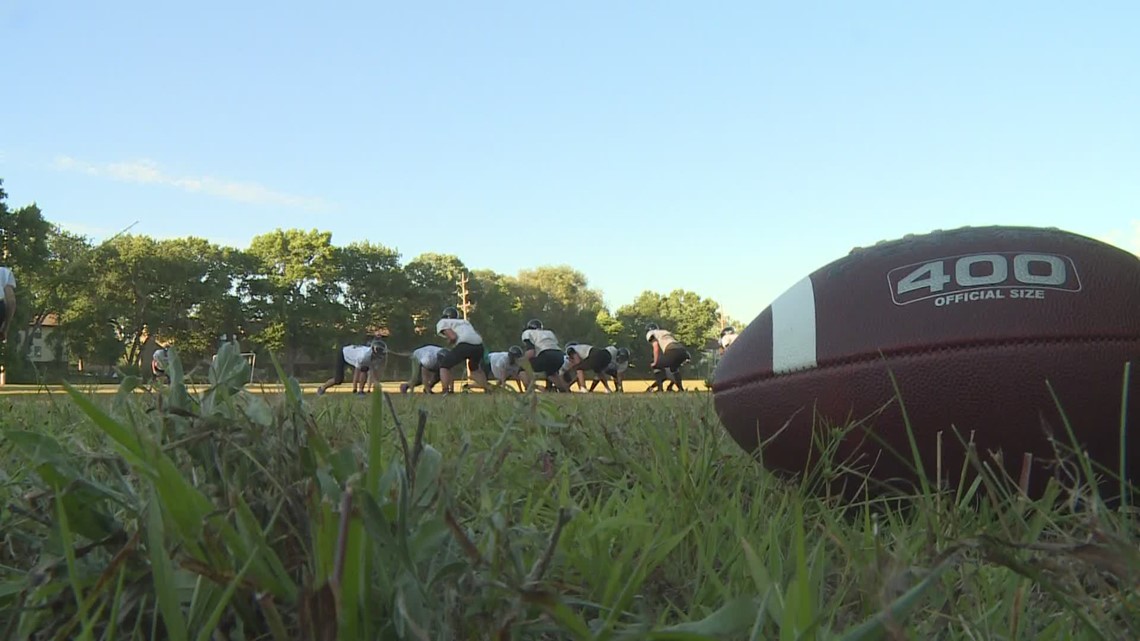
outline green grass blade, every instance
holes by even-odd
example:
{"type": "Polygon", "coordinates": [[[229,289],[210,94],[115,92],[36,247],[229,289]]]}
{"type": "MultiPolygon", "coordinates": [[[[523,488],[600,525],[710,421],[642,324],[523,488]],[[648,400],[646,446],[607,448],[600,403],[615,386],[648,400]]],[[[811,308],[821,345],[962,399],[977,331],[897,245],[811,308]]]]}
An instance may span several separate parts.
{"type": "Polygon", "coordinates": [[[160,498],[152,491],[150,495],[150,504],[147,510],[147,547],[151,566],[155,596],[167,634],[172,641],[187,641],[188,636],[187,626],[175,586],[173,566],[165,548],[165,530],[159,504],[160,498]]]}
{"type": "Polygon", "coordinates": [[[83,625],[84,632],[80,638],[90,639],[90,623],[87,617],[87,606],[80,583],[77,566],[73,539],[63,499],[58,491],[55,495],[56,515],[58,522],[58,530],[66,561],[69,583],[75,599],[78,615],[83,625]]]}
{"type": "Polygon", "coordinates": [[[838,641],[877,641],[885,638],[891,625],[901,622],[917,607],[923,597],[937,586],[943,574],[957,563],[957,556],[951,555],[946,558],[915,585],[893,601],[889,606],[841,636],[838,641]]]}

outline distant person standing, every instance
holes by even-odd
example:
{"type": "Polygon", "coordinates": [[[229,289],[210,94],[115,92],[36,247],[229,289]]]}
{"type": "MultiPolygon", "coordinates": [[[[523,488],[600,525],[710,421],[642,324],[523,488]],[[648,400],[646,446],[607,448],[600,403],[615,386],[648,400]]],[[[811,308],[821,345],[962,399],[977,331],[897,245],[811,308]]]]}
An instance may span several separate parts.
{"type": "MultiPolygon", "coordinates": [[[[523,344],[524,353],[536,377],[541,376],[547,383],[564,392],[570,391],[569,383],[559,374],[568,360],[559,345],[557,337],[552,331],[544,328],[542,322],[538,319],[532,319],[528,323],[521,336],[523,344]]],[[[531,382],[527,380],[528,388],[531,382]]],[[[522,376],[526,376],[525,371],[522,376]]]]}
{"type": "Polygon", "coordinates": [[[10,268],[0,265],[0,289],[3,294],[0,298],[0,342],[7,342],[8,337],[16,309],[16,279],[10,268]]]}
{"type": "Polygon", "coordinates": [[[460,319],[458,309],[452,306],[445,308],[437,325],[437,334],[448,339],[450,349],[446,356],[439,361],[439,373],[444,395],[453,392],[454,381],[451,369],[462,362],[466,361],[469,374],[477,386],[490,391],[486,376],[482,369],[481,364],[485,350],[482,338],[470,322],[465,319],[460,319]]]}
{"type": "Polygon", "coordinates": [[[381,366],[387,355],[387,347],[383,340],[373,339],[366,345],[344,345],[337,353],[337,358],[334,367],[334,377],[322,384],[317,390],[317,396],[323,395],[329,388],[341,384],[345,381],[345,369],[349,366],[353,367],[353,393],[363,395],[367,374],[371,368],[381,366]]]}
{"type": "Polygon", "coordinates": [[[675,388],[679,391],[684,391],[680,367],[691,358],[689,353],[685,346],[674,337],[669,331],[661,329],[658,324],[650,322],[646,327],[646,339],[651,345],[653,352],[650,367],[654,374],[654,382],[646,391],[665,391],[664,384],[667,377],[670,381],[670,389],[675,388]]]}

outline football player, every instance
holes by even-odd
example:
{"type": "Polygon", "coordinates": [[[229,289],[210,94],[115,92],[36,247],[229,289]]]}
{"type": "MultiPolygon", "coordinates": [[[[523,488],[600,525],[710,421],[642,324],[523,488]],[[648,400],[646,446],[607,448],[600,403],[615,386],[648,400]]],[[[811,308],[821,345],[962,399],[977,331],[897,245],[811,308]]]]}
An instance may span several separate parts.
{"type": "Polygon", "coordinates": [[[508,379],[514,380],[520,392],[525,391],[520,375],[521,369],[518,363],[524,354],[523,350],[520,346],[512,345],[506,352],[492,352],[485,355],[481,364],[482,371],[488,380],[495,380],[499,386],[505,386],[508,379]]]}
{"type": "Polygon", "coordinates": [[[572,342],[566,345],[566,353],[568,358],[569,370],[577,378],[578,388],[581,392],[588,392],[586,385],[586,370],[592,371],[595,377],[602,377],[605,392],[610,393],[611,391],[604,373],[611,363],[613,356],[608,350],[582,343],[572,342]]]}
{"type": "MultiPolygon", "coordinates": [[[[561,391],[566,392],[570,390],[569,384],[559,373],[567,359],[559,345],[556,335],[551,331],[544,328],[542,322],[538,319],[532,319],[528,323],[521,336],[523,344],[524,354],[536,376],[540,376],[545,379],[547,383],[552,385],[561,391]]],[[[532,384],[526,371],[520,373],[528,387],[532,384]]]]}
{"type": "Polygon", "coordinates": [[[400,388],[400,393],[410,393],[417,385],[423,385],[425,393],[432,394],[432,389],[440,379],[440,363],[448,354],[450,350],[440,346],[428,344],[418,348],[411,353],[411,359],[412,372],[408,381],[401,383],[400,388]]]}
{"type": "Polygon", "coordinates": [[[664,383],[667,377],[670,381],[669,390],[684,391],[680,367],[691,358],[689,353],[685,346],[674,337],[669,331],[661,329],[658,324],[650,322],[646,326],[646,339],[652,347],[653,354],[650,366],[654,375],[654,383],[650,385],[647,391],[665,391],[664,383]]]}
{"type": "Polygon", "coordinates": [[[591,384],[589,390],[592,391],[597,387],[599,383],[605,383],[607,378],[612,379],[614,384],[614,390],[617,392],[623,392],[623,386],[622,384],[625,372],[630,366],[630,350],[624,347],[620,348],[612,345],[605,348],[611,354],[612,358],[610,363],[601,375],[596,376],[595,380],[591,384]]]}
{"type": "Polygon", "coordinates": [[[345,370],[349,365],[354,369],[352,382],[354,394],[365,395],[364,386],[368,372],[371,368],[381,366],[386,358],[387,354],[387,347],[383,340],[375,338],[366,345],[344,345],[337,353],[334,377],[319,386],[316,392],[318,396],[323,395],[329,388],[341,384],[345,381],[345,370]]]}
{"type": "Polygon", "coordinates": [[[16,308],[16,279],[11,269],[0,265],[0,343],[7,341],[16,308]]]}
{"type": "Polygon", "coordinates": [[[447,339],[450,349],[445,358],[441,359],[439,371],[444,395],[453,392],[454,376],[451,369],[460,363],[466,361],[469,375],[476,385],[490,392],[486,376],[481,368],[481,364],[485,351],[482,337],[466,319],[460,319],[458,309],[452,305],[444,309],[436,328],[437,334],[447,339]]]}
{"type": "Polygon", "coordinates": [[[728,348],[736,339],[737,335],[734,328],[731,326],[727,326],[721,331],[719,341],[719,354],[723,355],[728,348]]]}

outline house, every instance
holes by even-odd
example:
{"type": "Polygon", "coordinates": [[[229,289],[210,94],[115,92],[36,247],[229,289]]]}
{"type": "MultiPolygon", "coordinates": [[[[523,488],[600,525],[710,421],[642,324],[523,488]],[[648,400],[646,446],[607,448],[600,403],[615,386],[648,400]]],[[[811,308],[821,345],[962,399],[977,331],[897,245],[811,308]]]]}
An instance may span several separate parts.
{"type": "MultiPolygon", "coordinates": [[[[32,362],[37,364],[64,361],[67,353],[65,341],[56,342],[48,339],[60,328],[58,315],[53,313],[46,316],[40,327],[20,332],[20,342],[24,340],[27,331],[32,331],[32,336],[29,346],[28,357],[32,362]]],[[[33,327],[35,322],[30,322],[28,326],[33,327]]]]}

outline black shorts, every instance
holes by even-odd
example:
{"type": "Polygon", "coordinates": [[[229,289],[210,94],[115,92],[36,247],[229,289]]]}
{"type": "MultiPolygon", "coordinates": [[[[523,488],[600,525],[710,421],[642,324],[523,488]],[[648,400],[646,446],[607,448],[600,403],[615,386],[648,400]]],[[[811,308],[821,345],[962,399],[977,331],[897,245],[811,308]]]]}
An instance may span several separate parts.
{"type": "Polygon", "coordinates": [[[482,360],[484,353],[484,346],[480,344],[457,343],[449,352],[445,358],[439,361],[440,369],[450,369],[462,362],[466,361],[469,371],[474,372],[480,369],[482,360]]]}
{"type": "Polygon", "coordinates": [[[601,373],[605,371],[610,365],[612,360],[612,356],[608,350],[602,349],[593,349],[587,358],[583,360],[580,369],[601,373]]]}
{"type": "Polygon", "coordinates": [[[563,365],[564,359],[564,353],[558,349],[547,349],[537,354],[529,360],[533,370],[537,373],[541,373],[548,377],[556,375],[563,365]]]}
{"type": "Polygon", "coordinates": [[[3,294],[4,293],[0,292],[0,322],[1,324],[6,317],[6,303],[3,298],[3,294]]]}
{"type": "Polygon", "coordinates": [[[675,371],[679,369],[683,363],[687,361],[691,358],[689,352],[682,346],[670,347],[662,352],[658,360],[657,369],[663,369],[671,371],[675,371]]]}

